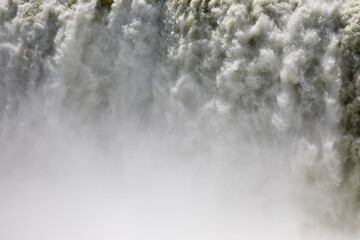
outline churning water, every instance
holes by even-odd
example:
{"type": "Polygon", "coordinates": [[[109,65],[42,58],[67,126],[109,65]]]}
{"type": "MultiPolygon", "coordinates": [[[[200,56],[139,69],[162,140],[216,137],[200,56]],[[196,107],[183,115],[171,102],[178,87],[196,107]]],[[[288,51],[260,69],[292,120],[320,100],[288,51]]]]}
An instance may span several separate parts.
{"type": "Polygon", "coordinates": [[[103,240],[114,239],[129,240],[292,239],[358,239],[360,200],[360,11],[360,2],[334,0],[45,0],[0,0],[0,239],[9,240],[103,240]]]}

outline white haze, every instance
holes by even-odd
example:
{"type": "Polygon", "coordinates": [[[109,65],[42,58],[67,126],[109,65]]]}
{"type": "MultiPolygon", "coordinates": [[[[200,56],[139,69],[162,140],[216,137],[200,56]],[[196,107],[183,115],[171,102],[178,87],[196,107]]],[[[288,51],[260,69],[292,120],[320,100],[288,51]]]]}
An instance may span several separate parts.
{"type": "Polygon", "coordinates": [[[341,171],[334,146],[340,135],[336,127],[339,118],[338,91],[340,86],[339,55],[340,27],[336,25],[342,16],[341,1],[272,1],[268,0],[240,1],[209,1],[207,14],[201,5],[206,1],[170,1],[163,5],[158,1],[115,0],[109,11],[96,8],[96,1],[79,1],[71,6],[62,1],[29,1],[16,0],[0,2],[0,84],[0,239],[18,240],[95,239],[153,240],[172,239],[186,240],[235,239],[358,239],[359,234],[337,220],[342,208],[342,198],[332,193],[341,180],[341,171]]]}

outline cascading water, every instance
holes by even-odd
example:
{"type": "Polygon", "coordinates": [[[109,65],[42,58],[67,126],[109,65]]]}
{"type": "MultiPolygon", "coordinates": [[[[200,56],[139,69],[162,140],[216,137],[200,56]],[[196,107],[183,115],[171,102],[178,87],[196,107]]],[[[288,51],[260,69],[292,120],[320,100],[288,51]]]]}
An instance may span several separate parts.
{"type": "Polygon", "coordinates": [[[359,161],[359,57],[360,5],[358,1],[322,0],[108,0],[2,0],[0,7],[0,239],[197,239],[358,239],[360,178],[359,161]]]}

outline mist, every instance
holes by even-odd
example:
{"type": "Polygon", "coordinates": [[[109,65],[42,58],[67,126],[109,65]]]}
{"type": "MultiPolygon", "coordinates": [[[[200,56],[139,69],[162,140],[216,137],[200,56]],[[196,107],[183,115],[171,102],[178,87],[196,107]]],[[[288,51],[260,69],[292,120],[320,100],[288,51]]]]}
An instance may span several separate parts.
{"type": "Polygon", "coordinates": [[[74,1],[59,0],[41,1],[7,0],[0,4],[0,239],[37,239],[132,239],[136,240],[187,239],[295,239],[358,239],[359,219],[356,142],[356,111],[347,110],[356,97],[355,79],[357,31],[355,27],[358,6],[352,1],[323,0],[285,1],[261,0],[229,1],[82,0],[74,1]]]}

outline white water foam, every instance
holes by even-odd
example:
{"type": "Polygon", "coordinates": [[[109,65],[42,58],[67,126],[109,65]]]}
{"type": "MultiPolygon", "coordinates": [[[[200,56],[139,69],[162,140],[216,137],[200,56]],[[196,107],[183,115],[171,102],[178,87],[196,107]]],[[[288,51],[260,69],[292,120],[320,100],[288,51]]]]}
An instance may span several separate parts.
{"type": "Polygon", "coordinates": [[[108,1],[36,1],[10,0],[0,4],[0,59],[1,65],[0,114],[0,239],[7,239],[293,239],[354,239],[358,237],[341,206],[341,197],[337,197],[335,189],[342,180],[342,167],[334,146],[341,136],[337,126],[341,111],[338,101],[340,81],[342,2],[325,0],[289,1],[261,0],[163,1],[115,0],[110,6],[108,1]]]}

